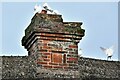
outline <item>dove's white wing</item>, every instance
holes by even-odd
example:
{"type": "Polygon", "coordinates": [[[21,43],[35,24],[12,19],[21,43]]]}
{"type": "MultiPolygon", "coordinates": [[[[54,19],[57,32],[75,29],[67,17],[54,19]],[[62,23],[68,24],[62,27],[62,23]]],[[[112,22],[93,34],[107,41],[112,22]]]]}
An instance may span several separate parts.
{"type": "Polygon", "coordinates": [[[115,48],[114,45],[112,46],[108,49],[108,56],[112,56],[113,55],[114,49],[115,48]]]}
{"type": "Polygon", "coordinates": [[[44,6],[48,6],[47,2],[46,4],[45,2],[43,5],[44,8],[44,6]]]}
{"type": "Polygon", "coordinates": [[[106,52],[108,56],[112,56],[113,54],[113,49],[109,48],[109,50],[108,48],[106,52]]]}
{"type": "Polygon", "coordinates": [[[49,9],[51,9],[51,7],[46,3],[44,3],[43,6],[44,8],[45,6],[49,9]]]}
{"type": "Polygon", "coordinates": [[[114,51],[113,48],[114,50],[114,46],[110,46],[112,47],[106,49],[102,47],[100,47],[103,52],[106,53],[107,56],[112,56],[114,51]]]}

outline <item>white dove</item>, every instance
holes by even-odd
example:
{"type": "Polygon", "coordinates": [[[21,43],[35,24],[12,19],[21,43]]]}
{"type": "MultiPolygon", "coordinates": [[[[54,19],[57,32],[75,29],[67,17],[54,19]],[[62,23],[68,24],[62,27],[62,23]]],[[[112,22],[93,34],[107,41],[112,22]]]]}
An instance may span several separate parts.
{"type": "Polygon", "coordinates": [[[103,52],[107,55],[107,61],[109,57],[110,58],[110,60],[113,55],[114,50],[114,46],[109,47],[111,48],[106,48],[100,47],[103,52]]]}
{"type": "Polygon", "coordinates": [[[41,13],[42,7],[36,4],[34,7],[34,13],[41,13]]]}
{"type": "Polygon", "coordinates": [[[43,7],[47,12],[48,10],[48,14],[57,14],[58,11],[56,10],[52,10],[50,6],[49,7],[47,3],[45,3],[44,5],[43,3],[43,7]]]}

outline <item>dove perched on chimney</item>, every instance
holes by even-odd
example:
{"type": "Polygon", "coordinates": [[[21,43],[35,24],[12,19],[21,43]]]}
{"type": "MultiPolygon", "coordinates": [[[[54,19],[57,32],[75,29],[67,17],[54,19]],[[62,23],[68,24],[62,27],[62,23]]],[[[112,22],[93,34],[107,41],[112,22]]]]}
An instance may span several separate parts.
{"type": "Polygon", "coordinates": [[[46,3],[43,4],[43,10],[44,8],[47,12],[48,10],[48,14],[56,14],[60,13],[56,10],[51,9],[51,7],[46,3]]]}

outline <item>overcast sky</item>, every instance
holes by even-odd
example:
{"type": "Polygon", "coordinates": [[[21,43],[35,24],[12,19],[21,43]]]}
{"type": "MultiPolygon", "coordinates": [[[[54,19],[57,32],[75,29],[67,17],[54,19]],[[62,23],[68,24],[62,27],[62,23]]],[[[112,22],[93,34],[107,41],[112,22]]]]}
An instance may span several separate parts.
{"type": "MultiPolygon", "coordinates": [[[[48,5],[52,8],[59,11],[62,15],[64,22],[83,22],[82,28],[86,30],[85,35],[81,41],[79,47],[83,49],[83,56],[86,57],[101,59],[106,59],[106,55],[103,53],[99,47],[101,46],[106,48],[112,46],[113,44],[117,47],[115,47],[115,52],[112,58],[114,60],[118,60],[118,17],[118,7],[117,2],[58,2],[48,2],[48,5]]],[[[27,27],[29,24],[34,14],[33,15],[33,11],[35,4],[39,4],[41,5],[44,3],[42,2],[5,2],[1,4],[0,5],[2,9],[2,16],[0,14],[0,17],[2,17],[1,29],[0,42],[2,45],[0,49],[0,55],[27,55],[27,52],[21,44],[21,40],[24,35],[24,31],[27,27]]]]}

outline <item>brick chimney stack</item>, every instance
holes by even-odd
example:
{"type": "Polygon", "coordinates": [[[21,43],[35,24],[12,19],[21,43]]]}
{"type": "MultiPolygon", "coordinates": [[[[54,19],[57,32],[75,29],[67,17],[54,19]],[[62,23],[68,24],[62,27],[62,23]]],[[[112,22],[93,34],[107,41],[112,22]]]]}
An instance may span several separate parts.
{"type": "Polygon", "coordinates": [[[63,22],[62,16],[61,15],[45,14],[40,13],[36,13],[32,19],[30,25],[26,28],[25,33],[25,35],[22,40],[22,45],[27,49],[28,53],[29,56],[33,56],[35,57],[35,61],[37,65],[39,65],[43,68],[61,69],[70,69],[72,70],[77,69],[78,61],[78,47],[77,45],[80,40],[81,40],[84,35],[85,30],[81,29],[82,22],[63,22]]]}

